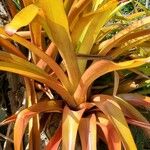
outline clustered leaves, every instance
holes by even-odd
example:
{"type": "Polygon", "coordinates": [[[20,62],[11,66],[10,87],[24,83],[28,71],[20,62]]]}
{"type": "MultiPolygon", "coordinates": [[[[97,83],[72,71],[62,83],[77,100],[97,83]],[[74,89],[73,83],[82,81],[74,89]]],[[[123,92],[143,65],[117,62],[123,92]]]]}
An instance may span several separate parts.
{"type": "Polygon", "coordinates": [[[134,106],[149,108],[150,104],[150,97],[143,96],[135,93],[129,93],[129,83],[125,93],[120,93],[121,84],[118,82],[124,80],[130,82],[123,73],[125,69],[135,73],[140,77],[145,79],[142,73],[133,68],[141,66],[150,62],[150,56],[144,57],[138,57],[132,58],[131,51],[139,51],[150,38],[150,27],[149,29],[150,19],[147,9],[140,12],[136,12],[127,16],[123,15],[121,11],[123,7],[132,1],[120,2],[116,0],[36,0],[20,0],[20,3],[23,8],[15,15],[11,22],[4,27],[0,27],[0,44],[6,51],[0,51],[0,70],[16,73],[23,77],[25,86],[26,108],[18,112],[0,123],[1,126],[9,123],[14,122],[14,146],[15,150],[21,150],[22,144],[23,136],[27,127],[29,149],[37,150],[40,149],[40,132],[45,130],[43,129],[40,121],[44,118],[42,114],[53,114],[58,113],[62,114],[62,119],[59,123],[59,126],[45,148],[52,150],[59,149],[60,144],[63,150],[73,150],[78,145],[76,140],[80,138],[82,150],[86,149],[93,150],[97,149],[97,142],[100,140],[107,144],[109,150],[121,150],[123,148],[129,150],[137,150],[136,145],[130,130],[128,124],[132,124],[143,128],[148,137],[150,136],[150,126],[148,121],[134,106]],[[114,72],[114,79],[113,88],[98,90],[93,94],[95,80],[101,81],[105,74],[111,73],[114,72]],[[29,52],[29,56],[25,56],[22,52],[20,47],[13,46],[11,40],[25,47],[29,52]],[[46,98],[39,97],[37,89],[41,91],[46,98]]]}

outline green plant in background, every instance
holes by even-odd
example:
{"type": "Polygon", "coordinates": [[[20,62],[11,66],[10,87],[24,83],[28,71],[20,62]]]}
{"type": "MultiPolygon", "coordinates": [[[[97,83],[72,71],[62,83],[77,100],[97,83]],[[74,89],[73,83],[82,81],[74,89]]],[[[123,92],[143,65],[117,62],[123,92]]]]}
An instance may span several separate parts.
{"type": "Polygon", "coordinates": [[[145,10],[141,12],[136,12],[126,17],[121,13],[121,9],[130,2],[119,3],[117,0],[107,0],[103,1],[95,0],[36,0],[23,0],[19,2],[25,7],[16,14],[12,21],[3,28],[0,28],[0,42],[7,52],[0,51],[0,70],[16,73],[23,77],[25,86],[25,100],[26,108],[20,111],[3,121],[1,125],[7,124],[11,122],[15,122],[14,129],[14,146],[15,150],[20,150],[22,146],[22,142],[23,136],[27,127],[29,149],[37,150],[40,149],[40,133],[45,130],[43,126],[50,123],[40,121],[45,117],[40,113],[49,114],[54,114],[58,113],[62,114],[61,120],[53,120],[59,122],[59,126],[46,146],[46,149],[59,149],[60,144],[63,149],[73,150],[80,144],[75,141],[80,139],[82,149],[97,149],[97,143],[99,139],[106,143],[109,150],[120,150],[123,148],[129,150],[136,150],[137,148],[128,124],[136,125],[143,128],[148,137],[150,136],[149,130],[150,126],[148,121],[135,107],[144,107],[148,110],[150,103],[150,98],[139,94],[133,93],[130,86],[134,81],[127,77],[121,70],[127,69],[139,76],[142,81],[148,78],[147,74],[143,77],[143,73],[133,68],[141,66],[150,62],[150,57],[135,57],[135,52],[139,50],[145,42],[150,41],[150,31],[149,26],[150,22],[150,18],[145,10]],[[111,78],[114,77],[114,83],[112,83],[106,88],[102,88],[102,91],[96,90],[96,94],[93,95],[94,81],[98,79],[101,84],[101,77],[106,74],[114,71],[114,75],[110,74],[111,78]],[[9,41],[12,40],[28,49],[31,55],[27,57],[9,41]],[[45,96],[44,98],[39,96],[37,89],[45,96]],[[136,20],[137,17],[142,17],[142,20],[136,20]],[[58,56],[61,59],[59,64],[57,60],[58,56]],[[51,42],[47,45],[47,37],[51,42]],[[120,19],[115,20],[118,14],[120,19]],[[28,26],[28,28],[23,29],[24,26],[28,26]],[[106,38],[108,35],[110,38],[106,38]]]}

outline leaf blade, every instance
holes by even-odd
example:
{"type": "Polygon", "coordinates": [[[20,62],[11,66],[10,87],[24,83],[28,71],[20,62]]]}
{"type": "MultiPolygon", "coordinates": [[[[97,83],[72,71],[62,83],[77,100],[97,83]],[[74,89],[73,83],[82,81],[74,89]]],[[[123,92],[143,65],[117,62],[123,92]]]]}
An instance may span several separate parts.
{"type": "Polygon", "coordinates": [[[36,5],[32,4],[24,8],[18,13],[17,13],[11,22],[5,26],[5,31],[8,33],[6,34],[12,35],[20,28],[29,24],[35,17],[38,13],[39,9],[36,5]]]}
{"type": "Polygon", "coordinates": [[[20,150],[23,136],[25,129],[30,119],[37,114],[45,111],[59,112],[62,111],[61,104],[62,106],[61,101],[47,101],[43,102],[40,102],[36,104],[35,104],[30,107],[26,109],[25,109],[18,114],[15,124],[14,129],[14,146],[15,150],[20,150]],[[19,131],[18,133],[18,129],[20,129],[19,131]]]}
{"type": "Polygon", "coordinates": [[[62,130],[62,149],[64,150],[68,149],[69,150],[73,150],[75,149],[75,145],[77,133],[78,128],[79,124],[80,121],[83,113],[85,109],[82,109],[78,111],[74,111],[70,110],[67,106],[64,108],[63,115],[62,130]]]}

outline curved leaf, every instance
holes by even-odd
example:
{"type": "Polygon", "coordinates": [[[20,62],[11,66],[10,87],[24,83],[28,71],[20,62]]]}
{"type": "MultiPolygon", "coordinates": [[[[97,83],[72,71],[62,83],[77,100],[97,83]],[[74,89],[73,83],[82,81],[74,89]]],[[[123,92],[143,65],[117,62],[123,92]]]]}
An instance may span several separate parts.
{"type": "Polygon", "coordinates": [[[93,100],[98,108],[106,115],[111,122],[115,128],[121,139],[125,148],[125,149],[132,150],[137,150],[135,143],[129,128],[126,121],[124,117],[124,115],[120,107],[116,102],[111,99],[107,99],[107,95],[105,100],[105,96],[103,102],[101,101],[101,97],[95,97],[93,100]]]}
{"type": "Polygon", "coordinates": [[[98,113],[97,116],[98,120],[97,124],[101,129],[104,135],[107,142],[107,143],[109,150],[121,150],[121,140],[117,132],[116,131],[116,130],[112,124],[104,114],[102,114],[98,113]]]}
{"type": "Polygon", "coordinates": [[[74,91],[80,79],[80,74],[77,62],[73,48],[73,47],[70,35],[67,17],[64,8],[63,1],[61,0],[54,0],[56,1],[50,0],[39,0],[37,5],[42,9],[46,18],[47,23],[50,29],[52,39],[51,39],[56,45],[63,59],[70,81],[72,84],[74,91]],[[75,71],[72,71],[73,70],[75,71]]]}
{"type": "Polygon", "coordinates": [[[96,126],[96,118],[94,114],[90,115],[90,116],[86,118],[82,118],[80,122],[79,128],[79,132],[82,148],[84,150],[94,150],[98,149],[96,147],[97,138],[95,137],[97,137],[96,133],[97,135],[96,126]]]}
{"type": "Polygon", "coordinates": [[[62,110],[62,101],[56,101],[52,100],[50,101],[46,101],[37,103],[26,109],[25,109],[18,114],[15,124],[14,129],[14,146],[15,150],[20,150],[22,141],[23,135],[25,131],[25,129],[30,119],[36,115],[36,114],[40,114],[39,113],[48,111],[49,112],[61,112],[62,110]],[[19,133],[18,131],[19,128],[19,133]]]}
{"type": "Polygon", "coordinates": [[[62,139],[62,127],[61,126],[59,127],[58,128],[55,132],[54,136],[52,137],[47,145],[45,150],[58,150],[60,143],[62,139]]]}
{"type": "MultiPolygon", "coordinates": [[[[106,7],[106,10],[101,13],[99,13],[93,17],[94,18],[90,21],[89,25],[88,23],[87,25],[83,31],[81,36],[78,42],[80,43],[77,52],[83,54],[89,54],[94,43],[98,35],[101,30],[102,26],[104,26],[105,23],[109,20],[111,12],[115,9],[118,3],[116,0],[110,0],[109,2],[104,5],[104,6],[99,9],[99,11],[103,10],[106,7]],[[108,6],[109,9],[107,9],[108,6]],[[99,21],[100,20],[102,21],[99,21]]],[[[86,65],[87,61],[86,60],[82,61],[84,60],[79,61],[81,60],[78,61],[81,73],[82,75],[85,70],[86,65]]]]}
{"type": "Polygon", "coordinates": [[[0,39],[0,45],[4,47],[7,51],[12,53],[22,58],[26,59],[26,58],[22,52],[16,47],[7,40],[2,38],[1,36],[0,39]]]}
{"type": "Polygon", "coordinates": [[[150,57],[146,58],[137,59],[129,61],[128,61],[117,63],[115,63],[109,60],[102,60],[98,61],[93,64],[86,70],[82,76],[79,84],[74,94],[75,100],[79,103],[85,102],[86,100],[86,95],[88,88],[92,83],[94,80],[103,75],[112,71],[127,69],[134,68],[142,65],[149,62],[150,61],[150,57]]]}
{"type": "Polygon", "coordinates": [[[11,22],[5,26],[5,31],[8,33],[6,34],[12,35],[20,28],[29,24],[35,17],[38,13],[39,11],[39,9],[36,5],[32,4],[24,8],[20,11],[18,12],[20,13],[17,13],[11,22]]]}
{"type": "Polygon", "coordinates": [[[0,121],[0,126],[2,126],[10,123],[15,122],[16,118],[17,118],[17,114],[15,114],[7,118],[1,122],[0,121]]]}
{"type": "MultiPolygon", "coordinates": [[[[8,64],[8,62],[4,62],[0,61],[0,70],[6,71],[19,74],[30,78],[45,84],[49,87],[53,89],[65,99],[63,100],[66,100],[69,105],[74,105],[75,107],[75,104],[72,96],[57,82],[52,78],[49,76],[43,73],[40,73],[34,70],[32,66],[30,67],[25,67],[23,63],[21,64],[9,62],[8,64]]],[[[40,70],[39,67],[38,69],[40,70]]]]}
{"type": "MultiPolygon", "coordinates": [[[[150,131],[150,123],[146,123],[139,121],[129,118],[127,118],[127,122],[136,126],[146,129],[148,131],[150,131]]],[[[146,134],[147,134],[147,133],[146,132],[146,134]]]]}
{"type": "Polygon", "coordinates": [[[119,94],[118,97],[120,97],[125,100],[129,103],[133,105],[134,106],[142,106],[148,108],[150,107],[150,97],[146,96],[143,96],[137,93],[129,93],[127,94],[119,94]]]}
{"type": "Polygon", "coordinates": [[[40,50],[42,49],[37,48],[35,45],[21,37],[15,34],[12,36],[8,36],[10,35],[6,34],[2,27],[0,27],[0,34],[1,34],[6,37],[11,39],[19,43],[30,50],[31,51],[44,61],[48,64],[48,66],[52,69],[63,84],[66,88],[67,89],[72,91],[72,87],[69,81],[68,80],[68,79],[63,71],[59,66],[52,58],[48,56],[42,51],[40,50]]]}
{"type": "Polygon", "coordinates": [[[104,56],[114,47],[123,39],[127,37],[125,36],[130,36],[131,32],[133,32],[139,28],[144,26],[148,24],[150,24],[150,17],[148,17],[150,16],[146,17],[140,20],[136,21],[132,24],[128,26],[128,27],[121,31],[112,38],[109,40],[108,40],[102,44],[101,45],[101,49],[99,53],[100,55],[104,56]]]}
{"type": "Polygon", "coordinates": [[[67,106],[64,108],[63,115],[62,130],[62,149],[65,150],[73,150],[75,149],[75,145],[76,139],[78,128],[82,115],[83,114],[85,110],[84,108],[78,111],[76,111],[70,110],[67,106]]]}

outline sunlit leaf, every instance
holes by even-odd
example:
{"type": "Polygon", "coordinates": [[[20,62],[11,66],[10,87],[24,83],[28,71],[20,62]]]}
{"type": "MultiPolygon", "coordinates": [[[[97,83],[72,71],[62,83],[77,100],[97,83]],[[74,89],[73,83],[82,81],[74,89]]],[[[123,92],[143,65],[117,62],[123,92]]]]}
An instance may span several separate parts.
{"type": "MultiPolygon", "coordinates": [[[[93,19],[91,21],[86,27],[83,31],[81,36],[78,42],[80,43],[78,48],[77,52],[83,54],[89,54],[94,43],[98,35],[101,30],[101,28],[108,20],[112,11],[113,10],[114,10],[117,5],[118,2],[116,0],[112,0],[110,1],[103,6],[107,8],[111,5],[111,8],[107,9],[102,13],[100,13],[93,17],[93,19]],[[102,21],[99,21],[100,20],[102,21]]],[[[84,71],[86,66],[87,61],[85,60],[83,60],[79,61],[81,60],[78,61],[81,73],[82,75],[84,71]]],[[[103,11],[103,7],[101,8],[103,11]]]]}
{"type": "Polygon", "coordinates": [[[144,25],[150,24],[150,17],[148,17],[150,16],[146,17],[140,20],[136,21],[132,24],[128,26],[128,27],[123,30],[122,30],[112,38],[111,39],[107,41],[102,44],[101,43],[101,48],[99,49],[101,49],[99,53],[99,54],[104,56],[105,55],[114,47],[122,40],[128,36],[130,37],[130,33],[141,27],[146,26],[144,25]]]}
{"type": "Polygon", "coordinates": [[[137,38],[129,41],[125,43],[121,46],[120,46],[109,53],[109,56],[113,59],[114,59],[125,52],[126,52],[133,48],[140,46],[140,44],[142,44],[144,42],[149,40],[150,39],[149,32],[150,34],[150,30],[149,30],[148,34],[145,30],[142,31],[145,31],[145,32],[146,33],[142,32],[147,35],[144,36],[144,35],[138,38],[138,35],[137,38]]]}
{"type": "Polygon", "coordinates": [[[98,5],[102,5],[104,2],[104,0],[92,0],[92,9],[95,10],[100,6],[98,5]]]}
{"type": "Polygon", "coordinates": [[[64,109],[63,114],[62,129],[62,149],[67,150],[65,149],[69,150],[73,150],[75,149],[75,145],[77,133],[78,128],[82,115],[83,114],[85,109],[82,109],[78,111],[75,111],[71,110],[66,106],[64,109]]]}
{"type": "Polygon", "coordinates": [[[115,128],[118,134],[119,134],[125,148],[125,149],[132,150],[137,150],[135,143],[129,128],[126,121],[124,117],[124,115],[119,105],[114,101],[110,99],[107,99],[107,96],[106,99],[104,102],[101,102],[101,98],[99,97],[95,97],[93,100],[98,108],[106,115],[111,122],[115,128]]]}
{"type": "Polygon", "coordinates": [[[115,70],[114,72],[114,83],[113,96],[116,96],[118,90],[119,84],[119,75],[115,70]]]}
{"type": "Polygon", "coordinates": [[[70,90],[70,92],[72,91],[72,87],[69,81],[68,80],[68,79],[61,68],[59,66],[52,58],[48,56],[40,49],[30,42],[19,36],[15,34],[12,36],[7,35],[2,27],[0,27],[0,34],[1,34],[6,37],[12,39],[17,42],[29,49],[31,51],[44,61],[48,64],[48,66],[52,69],[63,84],[66,88],[66,89],[70,90]]]}
{"type": "Polygon", "coordinates": [[[82,76],[80,82],[74,95],[76,101],[80,102],[81,103],[85,101],[86,101],[86,95],[88,88],[92,83],[94,80],[103,75],[112,71],[127,69],[134,68],[142,65],[149,62],[150,60],[149,56],[148,58],[135,59],[135,60],[128,61],[117,63],[115,63],[109,60],[101,60],[96,62],[87,69],[82,76]]]}
{"type": "Polygon", "coordinates": [[[43,11],[45,15],[47,22],[48,26],[49,26],[52,38],[51,40],[55,43],[62,57],[66,67],[70,81],[71,82],[74,89],[75,89],[79,81],[80,75],[78,66],[74,51],[73,52],[73,47],[70,36],[68,22],[67,17],[64,8],[63,1],[61,0],[54,0],[56,1],[50,0],[39,0],[39,3],[37,4],[43,11]],[[72,71],[73,70],[75,71],[72,71]]]}
{"type": "Polygon", "coordinates": [[[116,130],[112,124],[104,114],[99,114],[101,113],[97,114],[98,116],[97,115],[98,120],[97,124],[101,129],[102,130],[104,135],[107,142],[107,143],[109,150],[121,150],[121,141],[119,136],[117,132],[116,131],[116,130]]]}
{"type": "Polygon", "coordinates": [[[96,125],[96,118],[94,114],[90,115],[90,116],[86,118],[82,118],[80,122],[79,129],[80,138],[82,147],[83,150],[85,149],[92,150],[96,150],[96,144],[97,138],[96,140],[97,135],[95,134],[97,134],[96,125]]]}
{"type": "MultiPolygon", "coordinates": [[[[109,99],[113,99],[114,100],[118,103],[121,108],[123,112],[126,117],[131,118],[134,120],[141,122],[144,124],[144,123],[147,124],[149,123],[147,119],[135,108],[127,102],[126,101],[122,99],[117,96],[113,97],[114,96],[102,95],[103,94],[99,95],[101,99],[105,99],[105,98],[109,99]]],[[[150,131],[146,130],[145,131],[146,134],[147,132],[147,135],[150,135],[150,133],[148,133],[150,131]]]]}
{"type": "Polygon", "coordinates": [[[143,16],[144,14],[145,16],[145,12],[136,12],[138,13],[134,13],[126,17],[127,19],[131,20],[136,19],[143,16]]]}
{"type": "Polygon", "coordinates": [[[18,13],[17,13],[11,22],[5,26],[5,30],[9,35],[13,35],[19,28],[27,25],[33,20],[38,13],[39,9],[38,7],[32,4],[28,6],[23,9],[18,13]]]}
{"type": "Polygon", "coordinates": [[[62,111],[61,104],[62,106],[62,101],[43,101],[45,102],[40,102],[36,104],[35,104],[30,107],[26,109],[25,109],[18,114],[17,117],[14,128],[14,146],[15,150],[20,150],[23,136],[24,133],[27,125],[30,119],[35,116],[35,115],[40,113],[43,112],[49,111],[50,112],[58,112],[62,111]],[[19,133],[18,131],[19,128],[19,133]]]}

